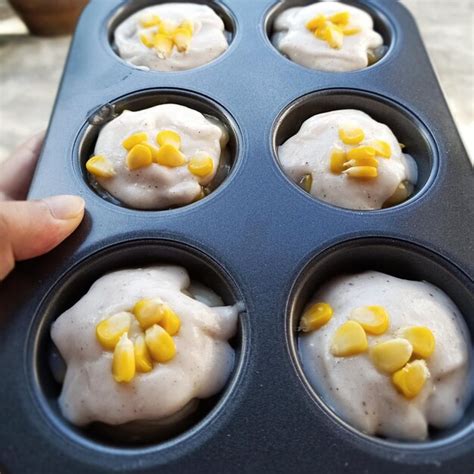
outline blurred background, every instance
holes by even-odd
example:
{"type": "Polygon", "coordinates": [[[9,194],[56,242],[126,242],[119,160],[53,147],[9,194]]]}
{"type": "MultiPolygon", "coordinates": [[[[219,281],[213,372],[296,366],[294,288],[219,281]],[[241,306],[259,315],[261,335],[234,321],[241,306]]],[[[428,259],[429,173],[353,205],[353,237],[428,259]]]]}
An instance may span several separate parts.
{"type": "MultiPolygon", "coordinates": [[[[0,161],[6,158],[15,147],[31,135],[47,127],[70,42],[70,33],[80,12],[88,0],[0,0],[0,161]]],[[[454,117],[473,164],[474,161],[474,0],[401,0],[416,18],[423,37],[454,117]]]]}

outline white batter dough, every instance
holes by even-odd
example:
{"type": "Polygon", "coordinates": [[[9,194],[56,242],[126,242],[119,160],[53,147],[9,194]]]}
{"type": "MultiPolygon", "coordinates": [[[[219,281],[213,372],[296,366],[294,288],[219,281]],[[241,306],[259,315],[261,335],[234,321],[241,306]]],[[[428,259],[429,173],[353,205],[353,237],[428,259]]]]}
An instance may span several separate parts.
{"type": "Polygon", "coordinates": [[[305,175],[311,175],[312,184],[309,192],[317,198],[340,207],[358,210],[373,210],[382,208],[384,204],[397,190],[400,185],[407,182],[407,189],[411,189],[417,180],[417,171],[415,161],[408,155],[403,153],[397,139],[386,125],[377,122],[365,113],[357,110],[339,110],[315,115],[304,122],[297,134],[291,137],[278,148],[278,158],[285,172],[294,182],[299,183],[305,175]],[[373,179],[354,179],[343,173],[335,174],[330,171],[330,158],[332,150],[337,149],[348,151],[355,147],[342,143],[339,134],[339,129],[357,128],[363,129],[366,138],[356,146],[370,145],[373,140],[382,140],[390,146],[391,152],[390,159],[378,157],[378,176],[373,179]]]}
{"type": "Polygon", "coordinates": [[[370,271],[356,275],[339,277],[326,284],[313,298],[314,302],[327,302],[334,310],[333,316],[326,325],[313,332],[299,334],[299,347],[304,369],[311,383],[342,418],[363,432],[404,440],[423,440],[427,438],[429,425],[438,428],[446,428],[456,423],[462,416],[470,397],[470,345],[468,331],[458,309],[445,293],[429,283],[403,280],[382,273],[370,271]],[[369,348],[375,344],[396,337],[400,329],[409,326],[426,326],[432,331],[436,342],[435,350],[426,361],[430,376],[421,392],[414,399],[407,399],[397,391],[390,381],[390,376],[377,370],[369,356],[369,351],[348,357],[336,357],[331,354],[330,348],[333,335],[338,327],[348,320],[353,308],[378,304],[385,308],[390,318],[390,326],[385,334],[378,336],[368,335],[369,348]]]}
{"type": "MultiPolygon", "coordinates": [[[[184,293],[190,288],[189,276],[184,268],[172,266],[158,266],[148,268],[113,272],[97,280],[85,296],[55,321],[50,334],[68,367],[59,402],[62,413],[68,420],[77,425],[85,425],[93,421],[99,421],[112,425],[122,424],[133,421],[154,421],[166,419],[182,410],[193,400],[212,396],[223,388],[234,366],[234,351],[226,341],[236,333],[238,308],[228,306],[210,307],[184,293]],[[110,315],[131,310],[136,302],[143,298],[160,298],[181,318],[181,328],[175,337],[176,356],[166,363],[156,363],[149,373],[137,373],[134,379],[128,383],[117,383],[111,374],[113,353],[104,349],[96,338],[96,325],[110,315]]],[[[128,335],[133,338],[138,327],[134,322],[128,335]]],[[[198,292],[208,296],[210,291],[203,292],[198,287],[198,292]]]]}
{"type": "Polygon", "coordinates": [[[108,178],[94,177],[99,185],[120,201],[133,208],[142,209],[163,209],[188,204],[197,199],[202,191],[202,187],[208,185],[214,177],[219,166],[221,155],[228,141],[228,136],[224,126],[210,120],[195,110],[177,104],[164,104],[136,112],[124,111],[121,115],[104,126],[99,135],[95,149],[95,155],[105,156],[113,166],[115,174],[108,178]],[[188,161],[181,166],[171,167],[153,163],[148,166],[131,170],[127,166],[126,159],[128,152],[123,145],[124,140],[135,133],[144,132],[148,135],[148,142],[156,147],[156,135],[163,130],[171,130],[178,133],[181,139],[181,151],[188,161]],[[205,176],[197,176],[190,172],[187,164],[191,158],[202,154],[211,157],[213,165],[212,172],[205,176]]]}
{"type": "Polygon", "coordinates": [[[323,1],[304,7],[290,8],[281,13],[276,19],[274,25],[275,34],[272,40],[277,49],[293,61],[304,66],[318,70],[338,72],[352,71],[362,69],[369,65],[368,55],[372,55],[384,44],[381,36],[373,30],[373,21],[370,15],[360,9],[337,2],[323,1]],[[324,15],[328,17],[340,12],[349,12],[350,20],[348,26],[355,34],[344,35],[342,45],[339,49],[332,47],[325,41],[315,36],[314,32],[307,28],[308,22],[319,15],[324,15]]]}
{"type": "Polygon", "coordinates": [[[224,31],[224,24],[221,18],[208,6],[191,3],[165,3],[140,10],[122,23],[115,31],[115,43],[122,58],[133,65],[147,69],[162,71],[178,71],[191,69],[207,64],[225,52],[228,48],[228,43],[224,31]],[[154,26],[146,28],[142,25],[142,20],[156,16],[176,27],[186,20],[193,24],[193,31],[189,49],[180,52],[175,46],[170,55],[166,57],[158,53],[155,48],[146,46],[141,39],[142,34],[150,37],[159,30],[154,26]]]}

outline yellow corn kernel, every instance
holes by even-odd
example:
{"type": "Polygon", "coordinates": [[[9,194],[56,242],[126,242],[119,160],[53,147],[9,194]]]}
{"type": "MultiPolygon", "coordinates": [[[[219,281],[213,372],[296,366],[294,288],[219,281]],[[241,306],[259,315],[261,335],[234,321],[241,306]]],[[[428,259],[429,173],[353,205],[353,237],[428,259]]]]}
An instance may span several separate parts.
{"type": "Polygon", "coordinates": [[[341,174],[344,170],[344,165],[347,159],[346,154],[343,150],[337,149],[336,148],[332,150],[330,157],[330,169],[331,173],[336,174],[341,174]]]}
{"type": "Polygon", "coordinates": [[[155,162],[161,165],[171,167],[177,167],[181,166],[186,163],[186,158],[177,148],[172,145],[164,145],[159,148],[156,157],[155,162]]]}
{"type": "Polygon", "coordinates": [[[393,373],[401,368],[409,361],[412,354],[412,346],[406,339],[400,338],[396,338],[374,345],[370,350],[370,354],[373,364],[380,370],[389,373],[393,373]]]}
{"type": "Polygon", "coordinates": [[[406,200],[410,196],[413,191],[413,185],[407,181],[399,184],[395,191],[383,204],[384,208],[390,207],[398,204],[406,200]]]}
{"type": "Polygon", "coordinates": [[[398,391],[402,393],[406,398],[410,399],[416,397],[421,391],[430,375],[429,371],[424,360],[415,360],[396,372],[392,376],[392,382],[398,391]]]}
{"type": "Polygon", "coordinates": [[[368,166],[378,168],[379,164],[378,160],[376,158],[370,157],[366,157],[362,158],[359,158],[350,160],[345,162],[344,165],[345,168],[348,168],[356,166],[368,166]]]}
{"type": "Polygon", "coordinates": [[[189,171],[194,175],[200,177],[204,177],[209,175],[213,172],[214,168],[214,164],[212,158],[209,156],[195,156],[189,161],[188,167],[189,171]]]}
{"type": "Polygon", "coordinates": [[[146,167],[152,164],[152,154],[149,148],[143,144],[139,144],[134,146],[128,153],[126,160],[127,166],[130,170],[134,170],[139,168],[146,167]]]}
{"type": "Polygon", "coordinates": [[[173,41],[176,47],[179,52],[187,52],[191,44],[192,37],[192,33],[188,29],[184,28],[177,28],[173,34],[173,41]]]}
{"type": "Polygon", "coordinates": [[[137,145],[147,141],[148,140],[148,136],[146,132],[138,132],[131,135],[122,142],[122,146],[127,150],[129,151],[137,145]]]}
{"type": "Polygon", "coordinates": [[[173,338],[163,328],[156,324],[146,330],[145,337],[145,342],[152,357],[155,361],[163,363],[173,359],[176,353],[176,347],[173,338]]]}
{"type": "Polygon", "coordinates": [[[370,166],[356,166],[348,169],[344,171],[344,175],[345,174],[352,178],[363,179],[368,179],[377,178],[378,174],[377,168],[370,166]]]}
{"type": "Polygon", "coordinates": [[[306,28],[309,30],[315,30],[324,26],[325,26],[327,19],[326,15],[320,14],[310,20],[306,23],[306,28]]]}
{"type": "Polygon", "coordinates": [[[361,32],[361,29],[357,27],[346,26],[342,26],[341,29],[342,29],[342,33],[346,36],[350,36],[355,35],[361,32]]]}
{"type": "Polygon", "coordinates": [[[158,26],[160,25],[161,21],[160,17],[156,15],[150,15],[146,17],[142,19],[141,19],[140,23],[143,28],[149,28],[153,27],[158,26]]]}
{"type": "Polygon", "coordinates": [[[179,332],[181,325],[180,319],[176,313],[169,307],[165,306],[164,310],[164,314],[159,324],[170,336],[174,336],[179,332]]]}
{"type": "Polygon", "coordinates": [[[361,147],[356,147],[348,151],[347,154],[348,159],[358,159],[371,157],[375,157],[376,153],[375,149],[373,147],[369,146],[359,146],[361,147]]]}
{"type": "Polygon", "coordinates": [[[135,361],[134,346],[132,342],[128,337],[127,334],[123,334],[115,347],[113,355],[112,371],[115,382],[129,382],[134,378],[136,369],[135,366],[135,361]]]}
{"type": "Polygon", "coordinates": [[[314,36],[319,39],[325,41],[327,40],[328,36],[328,31],[327,24],[324,25],[319,27],[313,31],[314,36]]]}
{"type": "Polygon", "coordinates": [[[146,329],[152,326],[152,325],[160,323],[164,315],[164,311],[165,307],[163,303],[160,299],[140,299],[134,306],[132,311],[139,323],[142,329],[146,329]]]}
{"type": "Polygon", "coordinates": [[[390,322],[388,312],[381,306],[362,306],[364,307],[359,307],[353,310],[350,315],[351,319],[359,323],[368,334],[379,335],[387,331],[390,322]]]}
{"type": "Polygon", "coordinates": [[[174,32],[176,29],[176,24],[170,21],[166,20],[161,20],[159,27],[159,33],[162,35],[167,36],[171,36],[174,32]]]}
{"type": "Polygon", "coordinates": [[[298,183],[301,188],[310,194],[311,190],[313,181],[312,174],[309,173],[302,176],[298,183]]]}
{"type": "Polygon", "coordinates": [[[143,335],[139,335],[135,340],[134,345],[135,364],[137,372],[145,373],[149,372],[153,369],[153,364],[143,335]]]}
{"type": "Polygon", "coordinates": [[[179,26],[179,28],[184,29],[186,29],[192,35],[194,32],[194,23],[190,20],[184,20],[179,26]]]}
{"type": "Polygon", "coordinates": [[[350,19],[350,13],[347,11],[341,11],[330,16],[329,20],[333,23],[339,25],[346,25],[349,23],[350,19]]]}
{"type": "Polygon", "coordinates": [[[335,356],[340,357],[344,357],[358,354],[366,351],[368,347],[368,343],[366,333],[360,324],[354,321],[349,321],[339,326],[333,337],[331,345],[331,353],[335,356]]]}
{"type": "Polygon", "coordinates": [[[140,36],[140,40],[142,44],[146,46],[148,48],[153,48],[154,46],[154,42],[152,38],[151,38],[146,34],[141,34],[140,36]]]}
{"type": "Polygon", "coordinates": [[[159,33],[154,36],[153,41],[153,46],[155,49],[159,58],[164,59],[170,56],[172,52],[174,44],[172,39],[169,36],[159,33]]]}
{"type": "Polygon", "coordinates": [[[201,200],[202,199],[206,196],[202,187],[200,187],[200,190],[196,196],[193,200],[192,202],[196,202],[201,200]]]}
{"type": "Polygon", "coordinates": [[[333,309],[329,304],[322,302],[311,305],[306,311],[305,311],[300,321],[299,329],[304,332],[310,332],[318,329],[327,324],[332,317],[333,313],[333,309]]]}
{"type": "Polygon", "coordinates": [[[399,143],[400,148],[402,149],[406,148],[406,145],[402,143],[399,143]]]}
{"type": "Polygon", "coordinates": [[[336,26],[332,24],[328,24],[325,28],[326,28],[325,39],[329,46],[334,49],[340,49],[343,44],[343,34],[341,30],[336,26]]]}
{"type": "Polygon", "coordinates": [[[101,155],[97,155],[90,158],[86,163],[86,168],[88,172],[97,177],[106,178],[111,178],[116,174],[112,164],[105,156],[101,155]]]}
{"type": "Polygon", "coordinates": [[[180,135],[176,132],[171,130],[161,130],[157,135],[156,140],[159,146],[169,145],[173,146],[179,150],[181,147],[181,139],[180,135]]]}
{"type": "Polygon", "coordinates": [[[412,346],[414,355],[423,358],[427,358],[431,356],[435,349],[435,340],[434,336],[432,332],[429,328],[422,326],[412,326],[403,329],[399,332],[400,336],[408,340],[412,346]]]}
{"type": "Polygon", "coordinates": [[[363,141],[365,137],[364,131],[360,128],[339,128],[339,136],[343,143],[350,145],[356,145],[363,141]]]}
{"type": "Polygon", "coordinates": [[[142,145],[149,149],[151,153],[153,163],[154,162],[156,162],[158,154],[159,149],[153,145],[147,142],[144,142],[140,144],[142,145]]]}
{"type": "Polygon", "coordinates": [[[374,148],[375,152],[376,155],[381,157],[384,158],[390,158],[391,154],[392,153],[390,144],[382,140],[374,140],[370,143],[372,148],[374,148]]]}
{"type": "Polygon", "coordinates": [[[96,325],[96,338],[103,348],[109,350],[113,350],[121,337],[121,336],[129,331],[131,323],[131,315],[126,312],[120,312],[100,322],[96,325]]]}

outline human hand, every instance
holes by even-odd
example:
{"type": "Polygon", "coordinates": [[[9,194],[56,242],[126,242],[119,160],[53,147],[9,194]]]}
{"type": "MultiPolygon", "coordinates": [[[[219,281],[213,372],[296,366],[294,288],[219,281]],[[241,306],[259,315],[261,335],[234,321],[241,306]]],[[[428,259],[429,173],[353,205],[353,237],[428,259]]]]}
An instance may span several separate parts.
{"type": "Polygon", "coordinates": [[[15,262],[35,257],[48,252],[58,245],[76,229],[82,220],[84,213],[84,200],[78,196],[66,195],[49,197],[35,201],[25,201],[43,142],[44,138],[44,132],[33,137],[27,142],[19,147],[8,160],[0,164],[0,281],[4,279],[15,266],[15,262]]]}

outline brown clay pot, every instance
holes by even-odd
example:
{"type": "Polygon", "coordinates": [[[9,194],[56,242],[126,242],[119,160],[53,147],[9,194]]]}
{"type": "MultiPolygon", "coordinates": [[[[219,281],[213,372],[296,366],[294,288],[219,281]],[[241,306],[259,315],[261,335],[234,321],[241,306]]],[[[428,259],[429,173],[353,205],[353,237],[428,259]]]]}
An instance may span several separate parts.
{"type": "Polygon", "coordinates": [[[77,21],[88,0],[9,0],[9,2],[25,23],[32,34],[43,36],[52,36],[70,34],[74,31],[77,21]]]}

